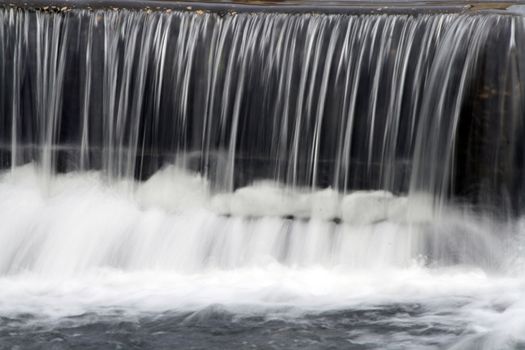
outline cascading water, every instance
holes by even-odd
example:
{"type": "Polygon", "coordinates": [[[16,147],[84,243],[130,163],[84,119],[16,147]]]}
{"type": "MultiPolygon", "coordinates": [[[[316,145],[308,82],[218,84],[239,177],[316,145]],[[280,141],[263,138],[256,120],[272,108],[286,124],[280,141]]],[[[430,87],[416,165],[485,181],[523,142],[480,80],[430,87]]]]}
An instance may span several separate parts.
{"type": "Polygon", "coordinates": [[[518,11],[427,14],[296,14],[162,10],[19,8],[5,6],[0,12],[0,163],[5,170],[0,176],[0,340],[8,346],[34,346],[31,336],[44,346],[96,347],[203,348],[405,348],[525,348],[525,292],[522,214],[525,182],[523,178],[525,82],[525,18],[518,11]]]}

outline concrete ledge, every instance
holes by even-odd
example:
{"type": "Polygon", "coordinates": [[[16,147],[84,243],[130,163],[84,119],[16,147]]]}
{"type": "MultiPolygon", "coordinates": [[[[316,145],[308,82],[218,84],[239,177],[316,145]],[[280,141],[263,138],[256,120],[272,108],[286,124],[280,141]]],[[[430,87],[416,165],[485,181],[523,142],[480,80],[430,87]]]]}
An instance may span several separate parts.
{"type": "Polygon", "coordinates": [[[174,10],[189,11],[202,11],[218,13],[249,12],[296,13],[323,13],[370,14],[452,13],[485,10],[498,11],[505,10],[513,5],[525,4],[525,1],[505,1],[501,2],[489,1],[397,1],[380,0],[368,1],[347,0],[343,1],[255,1],[191,1],[151,0],[52,0],[0,0],[0,6],[15,7],[37,10],[59,11],[74,8],[99,9],[118,9],[122,8],[152,11],[174,10]]]}
{"type": "Polygon", "coordinates": [[[525,15],[525,0],[507,0],[503,1],[489,0],[479,0],[475,1],[465,0],[452,1],[446,0],[437,1],[433,0],[338,0],[334,1],[314,0],[276,0],[272,1],[256,0],[193,1],[161,0],[0,0],[0,7],[10,7],[58,12],[73,9],[123,9],[153,11],[201,11],[221,14],[254,12],[277,13],[313,13],[336,14],[403,14],[489,12],[493,12],[525,15]]]}

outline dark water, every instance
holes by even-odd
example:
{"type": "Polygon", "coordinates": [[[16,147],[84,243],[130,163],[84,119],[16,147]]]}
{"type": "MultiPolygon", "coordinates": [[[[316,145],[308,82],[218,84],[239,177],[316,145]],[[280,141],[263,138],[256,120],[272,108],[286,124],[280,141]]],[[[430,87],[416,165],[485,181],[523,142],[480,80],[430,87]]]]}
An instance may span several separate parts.
{"type": "MultiPolygon", "coordinates": [[[[201,311],[188,313],[167,312],[163,314],[126,316],[114,312],[109,315],[85,314],[46,323],[31,315],[22,315],[11,318],[2,317],[0,328],[1,349],[80,349],[270,349],[403,349],[444,348],[471,334],[465,321],[454,319],[454,309],[450,307],[440,311],[430,310],[421,304],[399,304],[319,313],[305,313],[300,317],[287,316],[292,310],[283,310],[263,315],[238,315],[218,306],[211,306],[201,311]]],[[[516,344],[516,349],[525,348],[525,344],[516,344]]]]}

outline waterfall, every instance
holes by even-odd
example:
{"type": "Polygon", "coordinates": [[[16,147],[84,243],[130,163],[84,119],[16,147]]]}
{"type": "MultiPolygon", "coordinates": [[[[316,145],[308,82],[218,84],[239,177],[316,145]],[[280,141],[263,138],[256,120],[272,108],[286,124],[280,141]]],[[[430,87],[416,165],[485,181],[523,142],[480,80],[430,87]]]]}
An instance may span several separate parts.
{"type": "Polygon", "coordinates": [[[346,15],[241,13],[222,16],[214,13],[77,10],[53,12],[4,9],[0,13],[2,45],[0,56],[4,86],[1,95],[2,151],[0,161],[7,168],[35,161],[48,177],[57,172],[100,170],[110,179],[146,179],[169,163],[200,174],[211,181],[213,191],[228,192],[261,180],[272,180],[290,188],[330,188],[342,193],[358,190],[382,190],[402,195],[411,191],[430,193],[440,203],[452,197],[478,203],[503,204],[511,210],[520,204],[522,148],[520,144],[522,101],[519,39],[525,25],[522,16],[463,14],[380,15],[346,15]]]}
{"type": "MultiPolygon", "coordinates": [[[[364,12],[212,11],[184,9],[109,9],[1,6],[0,11],[0,281],[0,316],[34,312],[61,317],[108,307],[163,312],[167,310],[193,310],[212,304],[269,307],[291,306],[317,311],[393,303],[420,302],[439,311],[443,296],[453,295],[446,309],[463,324],[477,324],[469,334],[490,328],[491,340],[523,342],[521,322],[505,332],[488,321],[478,321],[475,311],[500,305],[522,315],[523,298],[516,297],[523,289],[523,202],[525,198],[525,152],[523,115],[525,111],[525,16],[508,11],[364,12]]],[[[425,339],[418,348],[443,343],[425,339]]],[[[482,344],[467,337],[464,344],[482,344]]]]}
{"type": "MultiPolygon", "coordinates": [[[[76,239],[53,237],[63,231],[52,223],[66,220],[46,221],[43,240],[73,241],[79,246],[68,266],[73,269],[82,254],[95,265],[139,266],[162,265],[173,268],[169,255],[179,256],[189,249],[193,266],[211,266],[209,259],[219,259],[218,266],[243,266],[244,256],[266,256],[292,264],[329,262],[336,265],[353,258],[351,266],[367,266],[384,258],[360,256],[358,252],[385,243],[384,264],[406,265],[419,256],[443,262],[471,261],[490,267],[502,264],[497,256],[503,244],[487,235],[454,219],[463,243],[445,234],[434,219],[436,215],[456,216],[451,207],[461,204],[475,216],[477,211],[505,216],[521,210],[521,116],[523,106],[520,61],[523,51],[518,44],[525,26],[522,16],[472,13],[386,15],[235,13],[225,15],[196,11],[71,10],[59,11],[27,11],[11,8],[0,10],[1,36],[0,64],[4,87],[0,93],[2,164],[9,170],[3,176],[7,199],[14,185],[43,190],[42,202],[75,194],[81,199],[70,208],[74,211],[107,198],[103,185],[116,189],[115,195],[133,200],[138,205],[134,220],[128,211],[125,227],[111,229],[104,249],[80,251],[84,244],[98,246],[100,238],[83,230],[107,231],[102,227],[78,225],[76,239]],[[171,228],[186,231],[184,243],[173,239],[183,234],[140,223],[153,208],[187,219],[186,215],[198,215],[214,229],[172,223],[171,228]],[[162,232],[146,255],[151,261],[138,264],[130,246],[144,244],[143,224],[148,231],[162,232]],[[83,174],[94,174],[91,191],[102,191],[98,197],[65,192],[63,182],[76,181],[84,189],[83,174]],[[261,229],[249,222],[266,218],[277,221],[261,229]],[[245,232],[221,237],[214,227],[245,232]],[[160,244],[166,245],[168,255],[161,259],[160,244]],[[394,241],[388,237],[390,230],[398,232],[394,241]],[[256,244],[250,254],[251,240],[265,242],[256,244]]],[[[47,266],[36,257],[50,254],[49,260],[64,266],[63,256],[39,243],[28,244],[22,232],[33,234],[30,228],[17,228],[26,221],[19,218],[5,230],[6,247],[28,246],[23,249],[5,248],[4,273],[47,266]]],[[[104,226],[111,219],[103,216],[98,221],[104,226]]],[[[49,214],[62,216],[68,208],[49,214]]]]}

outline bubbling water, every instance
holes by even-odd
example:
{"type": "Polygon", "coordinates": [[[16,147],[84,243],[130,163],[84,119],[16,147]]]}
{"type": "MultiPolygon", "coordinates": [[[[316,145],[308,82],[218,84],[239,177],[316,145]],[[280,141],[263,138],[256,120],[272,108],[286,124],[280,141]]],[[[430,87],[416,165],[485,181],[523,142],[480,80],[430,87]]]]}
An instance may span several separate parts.
{"type": "Polygon", "coordinates": [[[419,261],[432,265],[469,264],[490,269],[500,269],[505,262],[507,241],[512,235],[496,234],[497,226],[491,219],[448,212],[441,221],[434,219],[430,200],[402,198],[383,192],[357,192],[341,196],[326,190],[315,192],[293,192],[267,183],[239,189],[231,194],[211,194],[203,177],[174,168],[166,168],[143,183],[124,181],[108,184],[99,172],[61,174],[49,182],[41,179],[37,168],[27,165],[4,174],[0,181],[0,216],[3,223],[0,236],[0,271],[4,274],[14,274],[25,271],[72,276],[96,268],[115,268],[125,270],[149,269],[185,272],[197,272],[213,268],[230,269],[275,263],[293,267],[323,266],[327,267],[370,268],[407,267],[419,261]]]}
{"type": "MultiPolygon", "coordinates": [[[[64,322],[78,327],[88,321],[81,315],[95,313],[100,323],[106,318],[132,319],[138,315],[198,312],[183,322],[206,316],[209,305],[218,305],[241,318],[255,315],[298,322],[307,315],[321,315],[339,310],[381,309],[390,305],[422,305],[422,314],[406,319],[401,315],[383,321],[411,325],[444,323],[464,336],[431,335],[409,338],[399,335],[398,343],[416,347],[424,343],[449,344],[452,349],[479,348],[493,349],[512,348],[523,342],[525,322],[522,243],[525,237],[520,223],[497,223],[491,218],[448,209],[439,221],[433,214],[430,198],[399,198],[384,192],[357,192],[336,200],[339,210],[349,211],[338,220],[319,209],[318,197],[334,200],[331,195],[290,191],[268,183],[242,188],[228,196],[212,193],[201,176],[173,167],[161,170],[146,182],[121,181],[109,184],[100,172],[69,173],[46,179],[41,177],[41,170],[33,165],[24,165],[0,176],[0,286],[0,314],[16,320],[21,313],[35,315],[25,327],[59,327],[64,322]],[[417,208],[417,215],[410,215],[411,208],[417,208]],[[111,310],[121,310],[116,317],[111,310]],[[259,204],[264,210],[258,213],[259,204]]],[[[363,332],[355,341],[381,341],[385,334],[376,334],[363,332]]]]}

